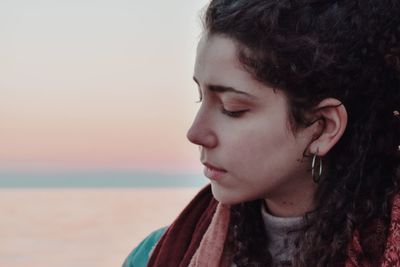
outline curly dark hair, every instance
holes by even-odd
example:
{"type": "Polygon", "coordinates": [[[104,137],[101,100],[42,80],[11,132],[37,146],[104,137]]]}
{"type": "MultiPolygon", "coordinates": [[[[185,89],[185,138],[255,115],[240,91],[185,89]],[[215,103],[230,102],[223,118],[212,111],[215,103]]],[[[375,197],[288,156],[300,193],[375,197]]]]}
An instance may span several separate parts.
{"type": "MultiPolygon", "coordinates": [[[[204,21],[205,35],[221,35],[232,39],[237,45],[239,58],[242,64],[256,79],[285,93],[288,99],[290,111],[290,120],[294,130],[311,125],[307,116],[321,100],[330,97],[338,99],[345,107],[348,114],[348,124],[343,136],[324,158],[328,168],[319,184],[314,200],[316,204],[315,210],[305,215],[306,224],[302,230],[298,241],[299,251],[295,258],[295,266],[340,266],[346,258],[346,248],[356,228],[360,233],[363,249],[363,257],[369,258],[374,256],[368,245],[368,225],[378,220],[387,230],[390,218],[391,199],[399,190],[399,171],[400,119],[396,112],[400,107],[400,1],[396,0],[212,0],[206,10],[204,21]]],[[[234,262],[239,266],[270,266],[273,260],[266,249],[268,239],[261,223],[260,200],[234,205],[228,240],[234,251],[234,262]]]]}

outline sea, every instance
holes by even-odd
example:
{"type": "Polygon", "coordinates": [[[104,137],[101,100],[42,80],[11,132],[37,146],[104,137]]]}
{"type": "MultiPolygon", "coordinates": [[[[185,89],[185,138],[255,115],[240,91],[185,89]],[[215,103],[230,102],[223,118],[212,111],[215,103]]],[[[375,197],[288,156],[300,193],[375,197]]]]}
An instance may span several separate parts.
{"type": "Polygon", "coordinates": [[[0,188],[165,188],[188,187],[198,187],[206,184],[208,182],[203,175],[198,173],[168,173],[144,171],[125,171],[104,170],[100,171],[74,171],[52,172],[32,172],[0,171],[0,188]]]}
{"type": "Polygon", "coordinates": [[[195,195],[207,184],[207,180],[200,174],[166,174],[154,172],[100,171],[75,172],[57,173],[32,173],[0,172],[0,267],[106,267],[121,266],[128,254],[150,233],[156,229],[170,225],[195,195]]]}

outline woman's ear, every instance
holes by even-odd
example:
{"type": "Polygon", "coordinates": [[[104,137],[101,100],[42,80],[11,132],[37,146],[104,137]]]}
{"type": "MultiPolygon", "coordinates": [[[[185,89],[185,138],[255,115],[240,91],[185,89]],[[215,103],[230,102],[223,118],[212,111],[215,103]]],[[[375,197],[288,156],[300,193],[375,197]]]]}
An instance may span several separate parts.
{"type": "Polygon", "coordinates": [[[346,110],[343,104],[338,100],[334,98],[326,98],[319,103],[313,113],[314,116],[319,119],[318,124],[318,135],[316,139],[310,144],[309,148],[309,152],[323,156],[327,154],[330,150],[339,140],[342,136],[346,128],[348,119],[346,110]]]}

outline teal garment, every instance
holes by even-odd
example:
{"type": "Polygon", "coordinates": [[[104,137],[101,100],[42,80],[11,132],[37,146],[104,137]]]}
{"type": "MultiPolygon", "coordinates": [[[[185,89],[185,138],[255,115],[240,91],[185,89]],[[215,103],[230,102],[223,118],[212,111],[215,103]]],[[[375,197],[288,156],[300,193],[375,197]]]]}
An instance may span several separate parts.
{"type": "Polygon", "coordinates": [[[144,239],[128,256],[124,262],[122,266],[123,267],[146,267],[153,249],[159,240],[165,232],[167,229],[167,227],[164,227],[153,232],[144,239]]]}

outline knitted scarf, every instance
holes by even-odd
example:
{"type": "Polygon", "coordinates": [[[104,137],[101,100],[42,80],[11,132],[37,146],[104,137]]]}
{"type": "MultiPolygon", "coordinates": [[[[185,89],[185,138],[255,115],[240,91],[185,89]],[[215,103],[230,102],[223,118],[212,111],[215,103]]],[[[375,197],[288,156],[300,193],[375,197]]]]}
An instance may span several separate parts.
{"type": "MultiPolygon", "coordinates": [[[[224,261],[223,250],[225,240],[228,230],[230,214],[230,206],[220,204],[212,197],[210,184],[200,191],[198,195],[193,199],[168,229],[158,243],[153,252],[147,266],[152,267],[212,267],[229,266],[229,263],[224,261]]],[[[370,225],[371,230],[363,234],[358,231],[354,231],[353,238],[347,248],[348,256],[343,267],[400,267],[400,197],[398,194],[393,200],[391,215],[391,220],[388,233],[384,231],[384,227],[378,223],[370,225]],[[373,252],[371,257],[363,257],[363,249],[367,247],[373,252]],[[380,248],[384,243],[384,249],[383,254],[380,248]]]]}

